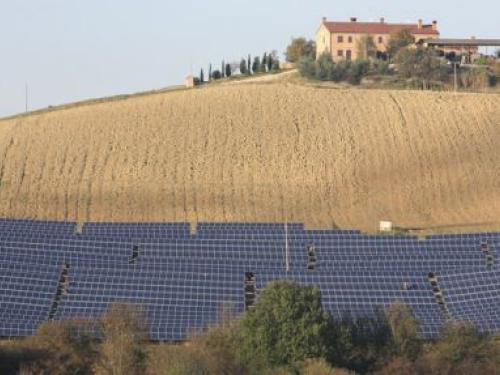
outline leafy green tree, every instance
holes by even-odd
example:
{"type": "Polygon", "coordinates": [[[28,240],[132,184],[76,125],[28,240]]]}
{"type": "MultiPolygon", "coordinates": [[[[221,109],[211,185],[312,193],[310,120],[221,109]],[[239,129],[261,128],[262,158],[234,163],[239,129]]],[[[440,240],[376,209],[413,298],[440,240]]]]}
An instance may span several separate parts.
{"type": "Polygon", "coordinates": [[[358,59],[364,60],[368,60],[370,58],[375,58],[377,53],[377,49],[372,35],[367,34],[362,36],[357,40],[356,44],[358,59]]]}
{"type": "Polygon", "coordinates": [[[228,78],[230,78],[232,74],[232,69],[230,64],[226,64],[225,69],[225,76],[228,78]]]}
{"type": "Polygon", "coordinates": [[[272,367],[291,364],[310,358],[324,357],[327,352],[328,316],[322,309],[320,290],[310,287],[304,287],[289,281],[277,281],[269,284],[261,293],[254,307],[248,311],[242,319],[240,328],[241,356],[245,363],[252,363],[254,368],[272,367]]]}
{"type": "Polygon", "coordinates": [[[391,34],[388,43],[387,48],[387,52],[390,57],[394,56],[402,49],[411,45],[415,44],[415,39],[413,35],[409,29],[403,29],[398,31],[391,34]]]}
{"type": "Polygon", "coordinates": [[[391,330],[395,348],[397,354],[409,360],[414,361],[422,354],[423,344],[421,337],[420,327],[413,314],[410,308],[400,302],[395,302],[387,309],[386,313],[389,325],[391,330]]]}
{"type": "Polygon", "coordinates": [[[247,61],[244,59],[242,59],[240,63],[240,72],[242,75],[246,75],[248,73],[247,66],[247,61]]]}
{"type": "Polygon", "coordinates": [[[254,59],[252,66],[252,70],[254,74],[258,73],[260,70],[261,61],[260,63],[260,57],[256,56],[254,59]]]}
{"type": "Polygon", "coordinates": [[[311,57],[313,60],[316,56],[316,46],[314,41],[310,40],[309,40],[302,37],[298,38],[292,39],[291,43],[287,46],[286,53],[286,59],[288,62],[295,63],[299,61],[303,57],[311,57]]]}
{"type": "Polygon", "coordinates": [[[432,50],[420,48],[402,48],[395,57],[398,75],[404,78],[413,78],[419,81],[423,89],[429,89],[432,81],[444,81],[447,77],[441,66],[440,61],[432,50]]]}

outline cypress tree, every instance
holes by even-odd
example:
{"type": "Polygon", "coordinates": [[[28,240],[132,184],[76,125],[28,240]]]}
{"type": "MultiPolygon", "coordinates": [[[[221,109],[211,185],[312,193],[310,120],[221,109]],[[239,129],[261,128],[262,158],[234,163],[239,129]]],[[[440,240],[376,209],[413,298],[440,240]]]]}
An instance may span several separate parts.
{"type": "Polygon", "coordinates": [[[260,65],[261,65],[260,61],[260,57],[256,56],[254,59],[252,66],[252,70],[254,73],[255,74],[259,72],[260,70],[260,65]]]}
{"type": "Polygon", "coordinates": [[[240,63],[240,71],[241,75],[245,75],[248,74],[247,65],[247,61],[244,59],[242,59],[240,63]]]}
{"type": "Polygon", "coordinates": [[[204,74],[203,67],[200,71],[200,84],[203,84],[204,82],[204,74]]]}
{"type": "Polygon", "coordinates": [[[251,56],[249,53],[247,63],[247,70],[249,75],[253,74],[252,73],[252,69],[251,56]]]}
{"type": "Polygon", "coordinates": [[[209,83],[212,79],[212,73],[213,75],[212,69],[212,65],[210,62],[209,69],[209,83]]]}
{"type": "Polygon", "coordinates": [[[265,73],[267,68],[267,53],[264,53],[261,63],[260,70],[260,72],[265,73]]]}
{"type": "Polygon", "coordinates": [[[225,78],[225,64],[224,60],[222,60],[221,65],[221,71],[220,69],[222,77],[223,78],[225,78]]]}
{"type": "Polygon", "coordinates": [[[232,69],[230,64],[226,64],[225,69],[225,74],[227,78],[230,78],[232,74],[232,69]]]}
{"type": "Polygon", "coordinates": [[[272,54],[269,54],[267,58],[267,71],[270,72],[271,72],[273,66],[273,62],[274,60],[272,54]]]}

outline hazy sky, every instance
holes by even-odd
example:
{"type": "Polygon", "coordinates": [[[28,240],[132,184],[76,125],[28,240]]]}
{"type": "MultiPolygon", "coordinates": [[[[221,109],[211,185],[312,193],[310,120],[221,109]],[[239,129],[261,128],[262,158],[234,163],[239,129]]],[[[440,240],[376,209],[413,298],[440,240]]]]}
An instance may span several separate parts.
{"type": "Polygon", "coordinates": [[[438,19],[442,37],[500,37],[500,0],[461,1],[457,0],[384,1],[268,0],[197,0],[0,0],[0,116],[16,113],[24,110],[25,83],[29,83],[30,109],[39,108],[88,98],[153,89],[181,83],[192,65],[196,73],[211,61],[218,66],[223,57],[227,60],[238,60],[249,53],[256,54],[275,49],[282,52],[292,36],[313,36],[322,16],[338,20],[345,20],[354,15],[361,20],[375,20],[383,15],[388,22],[438,19]]]}

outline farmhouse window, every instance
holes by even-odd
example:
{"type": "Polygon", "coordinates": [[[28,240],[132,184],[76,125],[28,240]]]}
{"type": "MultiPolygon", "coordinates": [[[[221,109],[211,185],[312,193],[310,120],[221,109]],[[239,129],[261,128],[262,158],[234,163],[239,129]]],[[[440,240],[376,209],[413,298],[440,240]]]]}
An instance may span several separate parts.
{"type": "Polygon", "coordinates": [[[339,43],[343,43],[343,36],[338,36],[337,39],[338,44],[339,43]]]}
{"type": "Polygon", "coordinates": [[[338,50],[337,55],[339,57],[343,57],[344,53],[343,55],[343,50],[338,50]]]}

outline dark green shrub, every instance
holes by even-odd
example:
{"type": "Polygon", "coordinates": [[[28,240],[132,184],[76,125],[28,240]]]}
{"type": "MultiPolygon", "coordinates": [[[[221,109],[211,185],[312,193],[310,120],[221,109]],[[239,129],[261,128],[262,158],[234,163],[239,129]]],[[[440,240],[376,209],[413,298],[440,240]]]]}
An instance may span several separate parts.
{"type": "Polygon", "coordinates": [[[326,81],[330,79],[331,73],[334,67],[334,64],[330,54],[326,53],[323,53],[316,62],[316,70],[315,75],[317,80],[326,81]]]}
{"type": "Polygon", "coordinates": [[[330,74],[329,79],[335,82],[345,81],[349,77],[349,73],[351,68],[351,62],[346,60],[339,62],[335,64],[330,72],[330,74]]]}
{"type": "Polygon", "coordinates": [[[302,57],[298,62],[298,68],[299,72],[303,77],[310,78],[315,78],[316,76],[316,63],[314,59],[310,57],[302,57]]]}
{"type": "Polygon", "coordinates": [[[330,324],[329,345],[328,361],[335,366],[349,369],[358,373],[366,373],[375,370],[378,365],[385,363],[389,360],[392,348],[392,338],[391,331],[384,313],[380,312],[376,317],[354,318],[347,316],[339,320],[332,320],[330,324]]]}
{"type": "Polygon", "coordinates": [[[218,70],[214,70],[212,73],[212,79],[217,80],[221,79],[222,77],[222,73],[218,70]]]}
{"type": "Polygon", "coordinates": [[[359,85],[361,82],[363,77],[369,72],[370,66],[370,62],[367,60],[355,60],[351,65],[349,74],[348,78],[348,82],[354,85],[359,85]]]}

